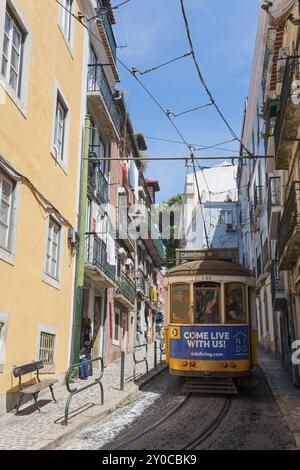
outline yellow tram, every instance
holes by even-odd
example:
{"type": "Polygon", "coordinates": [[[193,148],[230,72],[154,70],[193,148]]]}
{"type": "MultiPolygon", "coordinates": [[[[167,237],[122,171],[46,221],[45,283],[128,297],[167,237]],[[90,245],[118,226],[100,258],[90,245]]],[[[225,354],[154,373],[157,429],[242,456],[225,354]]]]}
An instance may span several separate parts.
{"type": "Polygon", "coordinates": [[[255,299],[255,278],[250,271],[232,261],[215,259],[204,259],[182,263],[168,271],[165,280],[165,323],[164,330],[166,353],[166,358],[171,374],[189,377],[224,378],[239,378],[249,377],[251,370],[256,363],[257,329],[255,299]]]}

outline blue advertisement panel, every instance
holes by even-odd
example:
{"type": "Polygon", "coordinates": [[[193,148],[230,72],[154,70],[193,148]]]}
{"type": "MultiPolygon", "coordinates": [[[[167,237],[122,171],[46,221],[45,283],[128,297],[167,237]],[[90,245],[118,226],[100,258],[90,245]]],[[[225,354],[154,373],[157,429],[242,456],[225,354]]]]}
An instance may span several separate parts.
{"type": "Polygon", "coordinates": [[[246,324],[245,326],[215,326],[211,327],[191,326],[177,328],[179,334],[175,339],[171,333],[170,344],[170,358],[202,360],[244,360],[249,358],[249,328],[246,324]]]}

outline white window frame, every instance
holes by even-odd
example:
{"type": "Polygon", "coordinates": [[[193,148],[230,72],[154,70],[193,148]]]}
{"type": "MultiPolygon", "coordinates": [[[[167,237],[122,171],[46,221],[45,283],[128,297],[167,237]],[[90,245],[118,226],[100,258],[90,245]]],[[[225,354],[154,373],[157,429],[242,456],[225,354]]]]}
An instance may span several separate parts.
{"type": "Polygon", "coordinates": [[[0,330],[0,373],[3,373],[4,368],[6,361],[6,346],[8,329],[9,315],[8,313],[4,312],[0,312],[0,323],[4,325],[2,327],[0,330]]]}
{"type": "Polygon", "coordinates": [[[229,225],[234,224],[234,211],[231,209],[221,209],[220,212],[220,220],[219,224],[222,225],[229,225]],[[228,221],[228,216],[229,212],[231,215],[231,221],[228,221]],[[225,215],[225,221],[222,221],[222,215],[225,215]]]}
{"type": "Polygon", "coordinates": [[[39,370],[41,374],[46,373],[55,373],[56,364],[57,358],[57,345],[59,344],[58,339],[58,331],[56,327],[51,325],[43,324],[39,324],[38,327],[36,343],[36,358],[37,362],[39,360],[40,344],[41,333],[43,333],[50,334],[55,336],[54,345],[54,364],[45,364],[43,369],[39,370]]]}
{"type": "MultiPolygon", "coordinates": [[[[29,89],[30,67],[32,44],[32,38],[30,26],[19,7],[16,0],[0,0],[0,88],[2,87],[4,91],[11,99],[25,117],[27,116],[28,95],[29,89]],[[22,44],[21,61],[20,65],[21,69],[21,77],[17,91],[17,93],[2,74],[2,56],[4,40],[4,32],[6,12],[8,13],[22,34],[22,44]]],[[[4,103],[6,106],[9,102],[9,100],[5,100],[4,103]]]]}
{"type": "Polygon", "coordinates": [[[7,32],[4,27],[2,50],[1,72],[7,82],[13,89],[18,97],[20,92],[20,87],[22,76],[22,68],[23,48],[24,36],[23,32],[18,25],[15,19],[8,9],[6,9],[5,16],[5,26],[6,24],[6,19],[8,19],[9,26],[9,30],[7,32]],[[17,35],[19,39],[19,43],[18,48],[14,41],[14,35],[17,35]],[[16,81],[15,86],[12,84],[11,79],[12,73],[14,74],[16,81]],[[16,64],[13,63],[13,54],[18,60],[16,64]],[[5,42],[7,45],[7,51],[4,50],[4,46],[5,42]],[[6,63],[5,70],[2,69],[6,63]]]}
{"type": "Polygon", "coordinates": [[[2,192],[1,190],[3,178],[11,183],[13,187],[10,199],[10,204],[8,226],[7,242],[6,246],[0,245],[0,260],[4,261],[12,265],[16,264],[15,263],[16,239],[16,230],[18,215],[19,206],[19,202],[20,182],[13,178],[4,167],[0,164],[0,205],[1,207],[2,196],[2,192]]]}
{"type": "Polygon", "coordinates": [[[120,344],[120,331],[121,313],[120,309],[119,309],[115,307],[114,310],[114,320],[113,337],[112,344],[116,346],[119,346],[120,344]],[[117,340],[115,336],[116,334],[116,318],[117,314],[119,318],[118,327],[118,338],[117,340]]]}
{"type": "Polygon", "coordinates": [[[61,167],[65,174],[67,174],[68,166],[69,145],[70,131],[70,106],[67,99],[63,92],[62,88],[57,80],[55,80],[54,93],[53,107],[52,138],[50,149],[50,152],[56,163],[61,167]],[[62,151],[59,153],[56,143],[57,131],[57,120],[59,102],[65,112],[64,119],[63,144],[62,151]]]}
{"type": "Polygon", "coordinates": [[[69,8],[70,5],[70,11],[73,11],[74,0],[60,0],[63,6],[59,5],[58,6],[59,15],[58,24],[64,40],[72,57],[73,56],[74,28],[74,21],[72,16],[67,12],[65,8],[69,8]]]}
{"type": "MultiPolygon", "coordinates": [[[[60,289],[61,285],[61,276],[62,256],[63,236],[64,230],[63,232],[63,227],[59,222],[53,215],[49,215],[47,219],[46,228],[45,253],[44,268],[43,277],[43,281],[47,283],[53,287],[60,289]],[[58,239],[57,248],[57,258],[56,263],[57,261],[56,272],[54,276],[48,269],[47,271],[48,261],[48,254],[49,250],[52,254],[53,246],[53,241],[50,237],[50,251],[49,248],[49,231],[51,230],[50,225],[51,223],[60,227],[59,235],[58,239]]],[[[52,263],[52,256],[51,258],[50,258],[52,263]]]]}
{"type": "Polygon", "coordinates": [[[55,155],[57,159],[62,165],[64,161],[65,141],[66,125],[67,111],[61,98],[59,94],[57,96],[56,110],[55,121],[54,146],[55,155]]]}

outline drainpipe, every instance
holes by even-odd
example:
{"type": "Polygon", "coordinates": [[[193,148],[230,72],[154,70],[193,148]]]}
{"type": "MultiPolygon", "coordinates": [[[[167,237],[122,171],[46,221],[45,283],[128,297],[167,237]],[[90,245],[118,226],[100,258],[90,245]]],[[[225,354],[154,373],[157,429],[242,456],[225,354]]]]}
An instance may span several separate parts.
{"type": "Polygon", "coordinates": [[[89,136],[91,124],[90,116],[86,114],[85,123],[84,150],[83,155],[85,156],[82,160],[80,186],[79,215],[78,231],[79,241],[76,265],[75,286],[74,293],[75,297],[73,321],[72,338],[71,365],[78,363],[79,361],[81,329],[83,306],[84,269],[85,257],[85,243],[86,221],[87,188],[88,182],[88,174],[89,140],[89,136]]]}

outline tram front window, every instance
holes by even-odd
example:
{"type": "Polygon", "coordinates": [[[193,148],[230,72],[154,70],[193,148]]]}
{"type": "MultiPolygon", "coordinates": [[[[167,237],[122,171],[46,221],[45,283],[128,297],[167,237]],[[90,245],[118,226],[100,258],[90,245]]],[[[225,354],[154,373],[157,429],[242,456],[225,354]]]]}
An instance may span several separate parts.
{"type": "Polygon", "coordinates": [[[189,321],[189,315],[190,293],[190,284],[176,284],[171,287],[171,322],[188,323],[189,321]]]}
{"type": "Polygon", "coordinates": [[[220,285],[216,283],[200,283],[195,285],[195,323],[210,324],[216,324],[220,322],[220,285]]]}
{"type": "Polygon", "coordinates": [[[245,285],[238,283],[229,283],[225,285],[225,291],[226,307],[225,311],[226,317],[226,323],[246,323],[245,290],[245,285]]]}

